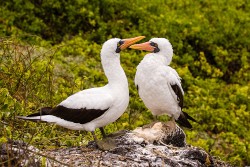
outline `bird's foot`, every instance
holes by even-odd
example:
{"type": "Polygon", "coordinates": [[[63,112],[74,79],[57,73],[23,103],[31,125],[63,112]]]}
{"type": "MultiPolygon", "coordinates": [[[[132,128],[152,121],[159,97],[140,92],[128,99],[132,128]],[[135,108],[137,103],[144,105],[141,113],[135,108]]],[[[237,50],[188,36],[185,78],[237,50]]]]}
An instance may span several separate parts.
{"type": "Polygon", "coordinates": [[[116,148],[117,146],[114,139],[107,137],[107,138],[102,139],[104,140],[97,140],[96,143],[99,149],[105,151],[109,151],[116,148]]]}

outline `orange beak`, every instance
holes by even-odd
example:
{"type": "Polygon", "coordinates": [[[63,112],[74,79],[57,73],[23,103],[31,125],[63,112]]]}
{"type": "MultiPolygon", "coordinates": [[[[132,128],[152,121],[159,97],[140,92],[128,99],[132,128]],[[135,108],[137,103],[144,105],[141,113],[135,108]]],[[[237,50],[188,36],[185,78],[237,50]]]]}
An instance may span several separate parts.
{"type": "Polygon", "coordinates": [[[121,40],[125,42],[120,46],[121,51],[122,50],[123,50],[130,46],[131,45],[145,38],[145,36],[138,36],[138,37],[123,39],[121,40]]]}
{"type": "Polygon", "coordinates": [[[154,51],[154,47],[150,45],[150,42],[146,42],[144,43],[131,45],[129,48],[140,50],[143,50],[153,52],[154,51]]]}

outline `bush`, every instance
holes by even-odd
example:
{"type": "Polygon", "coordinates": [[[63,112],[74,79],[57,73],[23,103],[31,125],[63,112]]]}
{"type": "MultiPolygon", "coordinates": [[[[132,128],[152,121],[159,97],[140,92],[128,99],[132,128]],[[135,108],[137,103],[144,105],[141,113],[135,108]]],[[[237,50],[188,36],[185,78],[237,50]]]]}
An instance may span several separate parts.
{"type": "MultiPolygon", "coordinates": [[[[236,165],[243,166],[250,163],[249,150],[250,139],[249,135],[249,113],[250,109],[249,98],[250,69],[249,64],[250,55],[249,48],[250,44],[249,33],[250,4],[246,0],[198,1],[182,0],[177,2],[160,0],[151,2],[143,0],[134,1],[130,0],[125,2],[111,0],[95,1],[55,1],[9,0],[0,2],[0,7],[4,14],[0,16],[0,35],[9,37],[0,39],[0,49],[1,57],[0,61],[1,109],[0,116],[4,129],[0,132],[2,136],[1,141],[6,141],[7,137],[29,141],[33,144],[40,144],[43,148],[45,144],[58,146],[67,145],[79,145],[82,137],[78,131],[74,132],[48,125],[28,123],[14,119],[15,115],[25,115],[45,106],[54,106],[71,94],[80,90],[106,84],[107,80],[103,74],[99,56],[102,42],[113,37],[126,38],[139,35],[147,35],[147,40],[153,37],[167,37],[173,45],[175,54],[171,66],[175,68],[183,79],[182,83],[185,93],[184,110],[200,121],[201,125],[193,124],[194,128],[192,131],[186,130],[189,143],[203,147],[214,155],[218,155],[236,165]],[[68,136],[61,139],[60,136],[68,136]],[[48,137],[52,138],[49,142],[48,137]]],[[[117,122],[106,127],[106,131],[111,132],[125,128],[132,129],[152,121],[152,116],[139,97],[133,82],[135,73],[136,67],[146,53],[128,50],[121,54],[121,62],[128,77],[130,88],[130,104],[126,112],[117,122]]],[[[163,121],[169,117],[161,117],[163,121]]],[[[87,134],[86,140],[91,138],[87,134]]]]}

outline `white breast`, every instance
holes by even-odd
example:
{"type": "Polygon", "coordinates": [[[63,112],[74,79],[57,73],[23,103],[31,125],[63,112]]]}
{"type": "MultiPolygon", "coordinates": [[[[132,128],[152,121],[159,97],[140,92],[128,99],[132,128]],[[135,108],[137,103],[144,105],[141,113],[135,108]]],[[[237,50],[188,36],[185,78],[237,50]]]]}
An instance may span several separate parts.
{"type": "Polygon", "coordinates": [[[93,129],[105,126],[106,125],[115,121],[123,114],[127,107],[129,103],[129,97],[128,88],[126,89],[117,88],[117,90],[113,88],[113,89],[106,85],[109,90],[109,91],[112,95],[113,99],[113,102],[108,111],[100,117],[88,123],[84,124],[84,129],[88,131],[90,131],[93,129]]]}
{"type": "Polygon", "coordinates": [[[178,81],[180,85],[180,80],[176,74],[178,75],[175,70],[168,66],[164,64],[160,57],[155,54],[150,54],[144,57],[144,58],[138,66],[135,78],[135,82],[138,86],[139,90],[139,94],[141,98],[146,106],[151,111],[153,115],[159,115],[166,114],[170,116],[174,116],[175,118],[179,117],[181,110],[178,104],[176,95],[173,91],[170,84],[173,84],[178,81]]]}

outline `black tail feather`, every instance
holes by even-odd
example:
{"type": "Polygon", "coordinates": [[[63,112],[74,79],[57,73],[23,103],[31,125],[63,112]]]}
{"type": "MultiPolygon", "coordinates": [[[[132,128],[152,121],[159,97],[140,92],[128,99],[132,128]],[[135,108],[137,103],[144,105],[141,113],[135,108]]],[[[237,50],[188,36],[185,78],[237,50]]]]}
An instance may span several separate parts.
{"type": "Polygon", "coordinates": [[[179,118],[175,121],[181,125],[181,126],[186,127],[191,129],[192,127],[192,126],[188,120],[188,119],[198,123],[197,121],[185,112],[181,112],[180,116],[179,117],[179,118]]]}
{"type": "Polygon", "coordinates": [[[198,123],[198,121],[197,121],[192,117],[185,112],[182,111],[186,118],[193,121],[194,122],[198,123]]]}
{"type": "Polygon", "coordinates": [[[28,115],[27,117],[40,116],[45,115],[49,115],[49,114],[52,109],[51,107],[43,107],[45,108],[41,108],[39,112],[28,115]]]}

